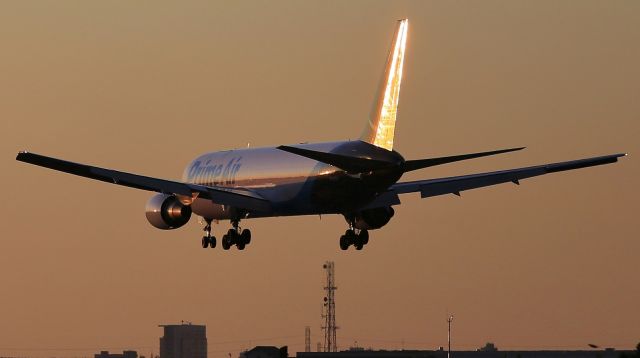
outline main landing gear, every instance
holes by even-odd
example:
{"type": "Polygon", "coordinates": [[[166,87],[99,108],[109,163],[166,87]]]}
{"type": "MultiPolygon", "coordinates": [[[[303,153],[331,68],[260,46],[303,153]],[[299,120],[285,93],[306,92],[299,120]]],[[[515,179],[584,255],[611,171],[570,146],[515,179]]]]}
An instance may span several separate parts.
{"type": "Polygon", "coordinates": [[[351,228],[346,230],[345,234],[340,237],[339,245],[342,250],[346,250],[352,245],[358,250],[362,250],[363,247],[368,243],[369,239],[369,235],[367,230],[360,230],[351,228]]]}
{"type": "MultiPolygon", "coordinates": [[[[241,230],[239,226],[239,220],[234,220],[231,222],[233,227],[222,237],[221,243],[224,250],[229,250],[231,246],[235,245],[240,250],[244,250],[246,245],[248,245],[251,241],[251,231],[248,229],[241,230]]],[[[209,247],[214,248],[216,247],[217,240],[211,233],[212,229],[211,224],[212,220],[206,220],[206,224],[203,230],[205,234],[202,239],[202,247],[205,248],[209,247]]]]}
{"type": "Polygon", "coordinates": [[[233,227],[222,237],[222,246],[224,250],[229,250],[230,247],[234,245],[240,250],[244,250],[246,245],[248,245],[251,241],[251,230],[247,229],[242,230],[239,226],[239,220],[234,220],[231,222],[233,227]]]}
{"type": "Polygon", "coordinates": [[[202,239],[202,247],[205,248],[209,247],[214,248],[216,247],[216,240],[215,236],[212,236],[211,231],[211,220],[206,220],[206,225],[203,230],[204,230],[205,234],[202,239]]]}

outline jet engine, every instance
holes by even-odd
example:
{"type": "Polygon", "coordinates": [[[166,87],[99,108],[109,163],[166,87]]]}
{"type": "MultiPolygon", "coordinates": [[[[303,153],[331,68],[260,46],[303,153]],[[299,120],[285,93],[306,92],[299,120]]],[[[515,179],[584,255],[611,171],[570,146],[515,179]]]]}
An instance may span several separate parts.
{"type": "Polygon", "coordinates": [[[387,207],[376,208],[364,210],[355,214],[353,222],[354,222],[354,227],[361,230],[367,230],[378,229],[387,224],[394,215],[394,210],[391,206],[387,207]]]}
{"type": "Polygon", "coordinates": [[[176,229],[186,224],[191,217],[192,211],[190,206],[182,204],[178,198],[172,195],[161,194],[157,194],[150,198],[146,205],[146,217],[150,224],[159,229],[165,230],[176,229]]]}

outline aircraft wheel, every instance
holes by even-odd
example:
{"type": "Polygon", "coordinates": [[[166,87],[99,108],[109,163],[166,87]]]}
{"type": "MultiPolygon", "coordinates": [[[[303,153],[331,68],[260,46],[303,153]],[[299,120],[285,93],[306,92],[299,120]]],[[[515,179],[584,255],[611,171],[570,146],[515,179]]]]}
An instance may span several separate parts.
{"type": "Polygon", "coordinates": [[[243,229],[241,235],[241,240],[244,244],[248,245],[251,241],[251,231],[248,229],[243,229]]]}
{"type": "Polygon", "coordinates": [[[226,233],[222,238],[222,248],[225,250],[229,250],[230,246],[231,248],[231,243],[228,235],[226,233]]]}
{"type": "Polygon", "coordinates": [[[207,248],[209,245],[209,240],[207,236],[203,236],[202,241],[202,246],[203,248],[207,248]]]}
{"type": "Polygon", "coordinates": [[[359,235],[358,235],[360,240],[362,243],[362,245],[364,245],[368,244],[369,240],[369,234],[367,230],[361,230],[359,235]]]}
{"type": "Polygon", "coordinates": [[[215,237],[213,236],[212,235],[209,239],[209,244],[211,248],[215,248],[217,243],[216,241],[217,241],[215,237]]]}
{"type": "Polygon", "coordinates": [[[241,241],[236,244],[236,245],[238,249],[239,250],[241,251],[245,249],[245,243],[241,241]]]}
{"type": "Polygon", "coordinates": [[[356,249],[357,250],[362,250],[363,248],[363,244],[361,243],[356,243],[358,244],[354,244],[354,246],[356,249]]]}
{"type": "Polygon", "coordinates": [[[346,235],[342,235],[340,238],[339,244],[341,249],[343,250],[347,250],[350,245],[350,241],[348,237],[346,235]]]}

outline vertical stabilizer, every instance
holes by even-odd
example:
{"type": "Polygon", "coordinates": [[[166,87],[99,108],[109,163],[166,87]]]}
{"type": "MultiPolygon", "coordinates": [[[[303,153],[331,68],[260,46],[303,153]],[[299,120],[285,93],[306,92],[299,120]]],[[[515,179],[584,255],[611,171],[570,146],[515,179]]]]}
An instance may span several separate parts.
{"type": "Polygon", "coordinates": [[[399,98],[408,27],[408,19],[398,20],[397,27],[394,36],[383,74],[376,96],[373,108],[366,126],[360,139],[367,142],[388,150],[393,150],[393,143],[397,110],[399,98]]]}

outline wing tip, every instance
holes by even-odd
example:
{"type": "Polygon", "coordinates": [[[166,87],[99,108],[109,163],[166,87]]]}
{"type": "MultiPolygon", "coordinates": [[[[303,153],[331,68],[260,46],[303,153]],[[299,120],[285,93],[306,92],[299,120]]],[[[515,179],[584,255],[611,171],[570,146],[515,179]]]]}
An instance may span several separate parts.
{"type": "Polygon", "coordinates": [[[629,154],[625,152],[626,153],[619,153],[610,155],[609,157],[613,157],[617,162],[619,158],[625,157],[629,155],[629,154]]]}
{"type": "Polygon", "coordinates": [[[24,159],[27,155],[31,154],[26,150],[20,150],[16,156],[16,160],[20,161],[24,161],[24,159]]]}

